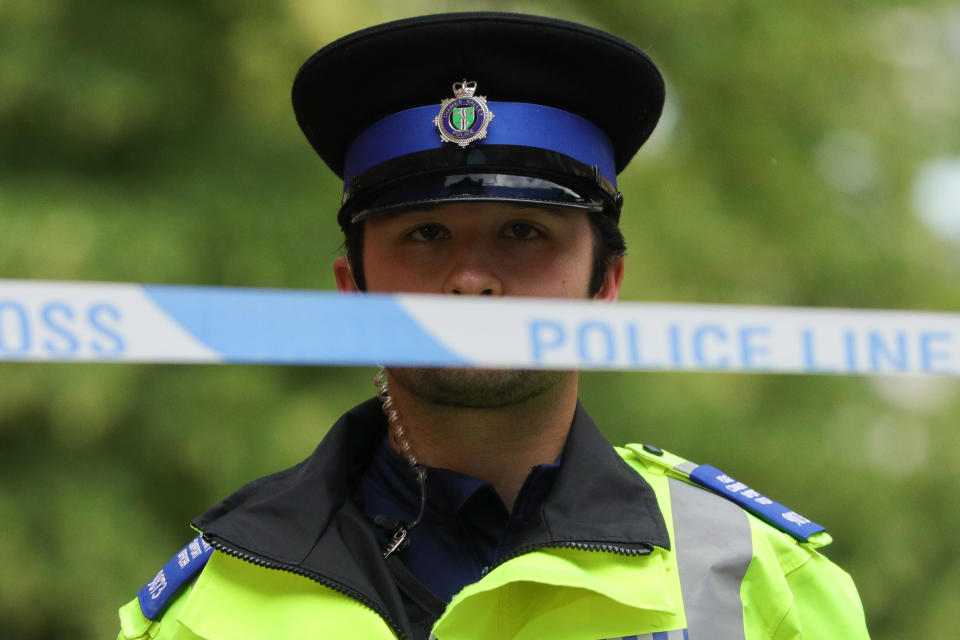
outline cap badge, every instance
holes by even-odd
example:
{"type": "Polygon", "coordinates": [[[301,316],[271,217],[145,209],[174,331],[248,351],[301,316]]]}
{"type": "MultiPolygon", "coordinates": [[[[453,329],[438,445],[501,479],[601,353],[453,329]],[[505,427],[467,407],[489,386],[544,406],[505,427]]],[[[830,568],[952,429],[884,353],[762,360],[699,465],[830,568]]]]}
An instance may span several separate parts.
{"type": "Polygon", "coordinates": [[[457,144],[461,147],[466,147],[471,143],[486,137],[488,127],[495,116],[488,106],[484,96],[474,96],[478,82],[464,80],[453,84],[454,97],[442,100],[440,111],[433,121],[438,128],[442,140],[457,144]]]}

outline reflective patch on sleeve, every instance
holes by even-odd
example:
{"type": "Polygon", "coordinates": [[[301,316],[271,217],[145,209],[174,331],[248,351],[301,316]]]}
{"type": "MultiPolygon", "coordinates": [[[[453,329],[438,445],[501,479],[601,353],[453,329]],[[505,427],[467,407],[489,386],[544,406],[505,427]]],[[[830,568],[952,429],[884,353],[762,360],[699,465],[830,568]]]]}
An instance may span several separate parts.
{"type": "Polygon", "coordinates": [[[710,465],[700,465],[690,473],[690,478],[698,484],[734,502],[778,529],[787,533],[799,541],[805,542],[814,534],[825,531],[824,527],[814,522],[761,494],[710,465]]]}
{"type": "MultiPolygon", "coordinates": [[[[655,632],[636,635],[622,636],[605,640],[688,640],[688,629],[678,629],[678,630],[655,632]]],[[[430,640],[435,640],[432,635],[430,640]]]]}
{"type": "Polygon", "coordinates": [[[155,621],[182,585],[196,575],[203,567],[209,559],[213,551],[212,547],[199,535],[187,545],[164,565],[158,573],[139,591],[137,595],[142,613],[148,619],[155,621]]]}

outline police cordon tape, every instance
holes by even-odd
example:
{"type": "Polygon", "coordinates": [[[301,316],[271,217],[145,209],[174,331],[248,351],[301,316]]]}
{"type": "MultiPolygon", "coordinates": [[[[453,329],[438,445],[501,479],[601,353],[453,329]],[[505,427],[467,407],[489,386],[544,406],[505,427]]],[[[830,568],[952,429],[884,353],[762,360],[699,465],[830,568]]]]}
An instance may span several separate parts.
{"type": "Polygon", "coordinates": [[[79,361],[159,363],[231,363],[321,365],[369,365],[622,370],[664,370],[879,375],[900,374],[960,376],[960,313],[621,302],[613,304],[582,300],[367,294],[347,295],[331,292],[0,279],[0,361],[79,361]]]}

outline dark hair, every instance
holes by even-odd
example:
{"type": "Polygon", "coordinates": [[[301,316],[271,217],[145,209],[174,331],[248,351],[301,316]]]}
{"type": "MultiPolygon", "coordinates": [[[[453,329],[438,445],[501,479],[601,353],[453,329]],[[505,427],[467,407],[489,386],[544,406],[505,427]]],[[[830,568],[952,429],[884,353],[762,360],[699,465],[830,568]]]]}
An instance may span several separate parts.
{"type": "Polygon", "coordinates": [[[593,235],[593,245],[594,250],[589,292],[591,297],[598,293],[602,285],[608,267],[626,254],[626,248],[625,239],[619,227],[617,220],[607,214],[589,214],[589,218],[593,235]]]}
{"type": "MultiPolygon", "coordinates": [[[[604,214],[588,214],[593,236],[593,261],[588,293],[592,297],[600,290],[608,267],[626,254],[625,240],[616,220],[611,216],[604,214]]],[[[345,235],[344,247],[355,283],[360,290],[366,290],[365,274],[363,267],[363,239],[364,225],[362,221],[347,225],[344,231],[345,235]]]]}

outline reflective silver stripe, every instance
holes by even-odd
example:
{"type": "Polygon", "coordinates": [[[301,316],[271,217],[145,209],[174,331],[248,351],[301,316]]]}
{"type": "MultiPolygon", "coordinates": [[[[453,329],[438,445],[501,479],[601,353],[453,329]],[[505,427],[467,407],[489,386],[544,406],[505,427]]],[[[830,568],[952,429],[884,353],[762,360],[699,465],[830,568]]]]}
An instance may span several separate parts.
{"type": "Polygon", "coordinates": [[[675,537],[674,541],[687,624],[689,640],[745,640],[745,635],[740,590],[741,584],[752,557],[752,544],[750,526],[745,512],[735,505],[706,491],[671,477],[669,482],[675,537]]]}
{"type": "Polygon", "coordinates": [[[645,634],[626,636],[619,636],[616,638],[609,638],[605,640],[688,640],[687,629],[681,629],[677,630],[646,633],[645,634]]]}
{"type": "Polygon", "coordinates": [[[697,468],[698,464],[688,461],[686,461],[672,468],[675,470],[688,476],[697,468]]]}

